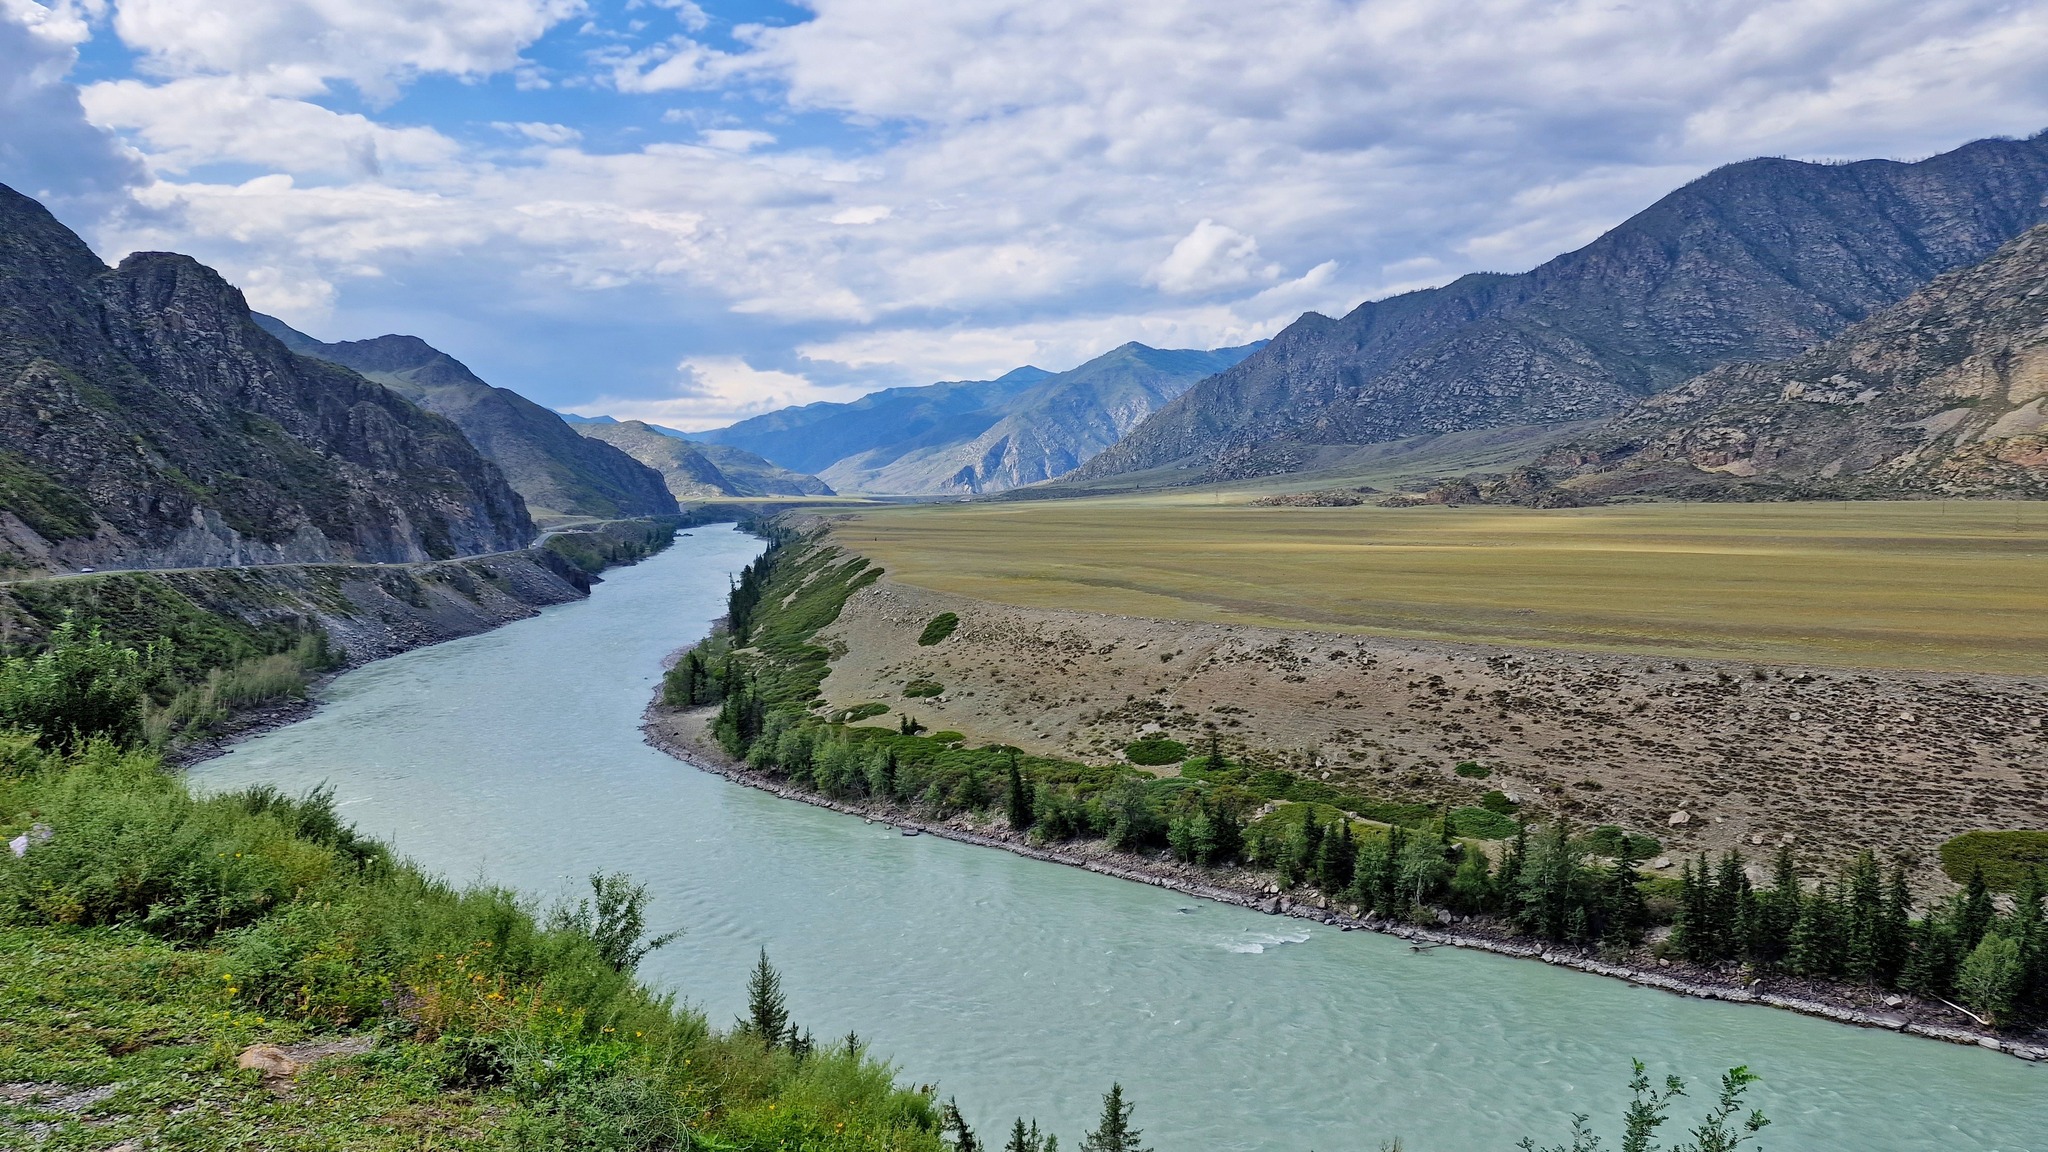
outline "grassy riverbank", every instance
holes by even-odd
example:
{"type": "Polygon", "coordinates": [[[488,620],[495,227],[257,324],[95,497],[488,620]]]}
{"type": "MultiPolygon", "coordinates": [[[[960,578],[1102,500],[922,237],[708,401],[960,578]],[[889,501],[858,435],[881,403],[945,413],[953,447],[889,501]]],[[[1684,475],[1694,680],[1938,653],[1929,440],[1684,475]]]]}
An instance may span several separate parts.
{"type": "Polygon", "coordinates": [[[1123,864],[1257,895],[1319,917],[1439,926],[1456,920],[1460,931],[1667,973],[1690,990],[1820,1001],[1840,1017],[1974,1040],[1973,1020],[2024,1038],[2048,1012],[2048,930],[2039,873],[2017,873],[2009,910],[2001,912],[1974,871],[1957,897],[1915,910],[1901,871],[1865,854],[1840,875],[1809,884],[1789,847],[1775,854],[1769,886],[1754,885],[1737,853],[1685,862],[1679,876],[1648,880],[1636,869],[1659,845],[1616,828],[1576,829],[1556,817],[1530,827],[1504,795],[1455,811],[1401,803],[1261,764],[1159,738],[1130,745],[1128,760],[1176,767],[1165,779],[1126,764],[1085,764],[994,745],[972,747],[955,732],[927,732],[906,710],[891,728],[864,724],[875,708],[826,710],[817,692],[835,653],[817,640],[852,595],[880,577],[873,564],[820,538],[784,538],[740,579],[731,599],[731,629],[687,653],[664,681],[664,701],[675,709],[719,705],[708,732],[739,764],[780,786],[838,802],[1056,845],[1114,852],[1123,864]],[[1962,1000],[1973,1018],[1944,1005],[1962,1000]]]}
{"type": "Polygon", "coordinates": [[[644,902],[614,882],[583,907],[539,910],[502,889],[453,887],[428,878],[340,823],[323,795],[289,799],[261,790],[197,799],[149,753],[121,753],[105,742],[68,756],[42,752],[20,735],[0,736],[0,835],[29,837],[24,855],[0,854],[0,1076],[0,1144],[34,1138],[42,1148],[104,1148],[127,1139],[187,1148],[704,1148],[939,1149],[940,1110],[929,1094],[902,1088],[855,1044],[726,1031],[631,977],[643,935],[644,902]],[[242,1057],[256,1044],[276,1045],[305,1070],[278,1075],[287,1065],[242,1057]]]}
{"type": "Polygon", "coordinates": [[[906,583],[998,603],[1200,621],[1705,659],[2035,675],[2048,672],[2048,597],[2036,575],[2048,553],[2048,508],[2024,501],[1823,502],[1762,505],[1664,504],[1557,510],[1506,508],[1255,507],[1244,493],[1166,493],[1140,497],[869,509],[834,527],[835,536],[906,583]]]}

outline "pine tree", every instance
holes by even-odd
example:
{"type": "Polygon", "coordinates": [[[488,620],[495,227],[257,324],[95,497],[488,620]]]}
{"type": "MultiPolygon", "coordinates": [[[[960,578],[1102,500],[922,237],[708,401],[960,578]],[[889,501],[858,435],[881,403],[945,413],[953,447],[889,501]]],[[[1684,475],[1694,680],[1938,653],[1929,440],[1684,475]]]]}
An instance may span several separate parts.
{"type": "Polygon", "coordinates": [[[1020,1117],[1015,1120],[1008,1143],[1004,1147],[1003,1152],[1051,1152],[1056,1146],[1056,1137],[1050,1148],[1048,1144],[1048,1137],[1043,1137],[1034,1118],[1027,1129],[1025,1121],[1020,1117]]]}
{"type": "Polygon", "coordinates": [[[1225,759],[1221,750],[1219,734],[1212,731],[1209,736],[1209,744],[1208,751],[1204,764],[1206,770],[1212,772],[1221,771],[1225,766],[1225,759]]]}
{"type": "Polygon", "coordinates": [[[1817,890],[1803,901],[1800,916],[1794,927],[1787,963],[1788,969],[1797,974],[1809,976],[1832,976],[1840,971],[1837,905],[1828,885],[1824,881],[1817,890]]]}
{"type": "Polygon", "coordinates": [[[1960,898],[1955,925],[1959,942],[1965,952],[1975,948],[1991,925],[1995,914],[1995,907],[1980,864],[1974,867],[1960,898]]]}
{"type": "Polygon", "coordinates": [[[1336,825],[1322,836],[1316,867],[1316,885],[1326,894],[1334,896],[1346,890],[1353,881],[1356,859],[1356,848],[1348,819],[1340,819],[1336,825]]]}
{"type": "Polygon", "coordinates": [[[1033,797],[1022,776],[1016,754],[1012,752],[1008,767],[1008,783],[1007,814],[1011,828],[1020,833],[1029,830],[1035,822],[1035,815],[1033,811],[1033,797]]]}
{"type": "Polygon", "coordinates": [[[941,1114],[941,1131],[952,1135],[954,1152],[980,1152],[978,1141],[960,1113],[954,1100],[950,1097],[941,1114]]]}
{"type": "Polygon", "coordinates": [[[1852,862],[1845,884],[1843,936],[1844,942],[1844,971],[1849,976],[1874,980],[1879,970],[1880,938],[1884,908],[1880,870],[1874,855],[1866,848],[1852,862]]]}
{"type": "Polygon", "coordinates": [[[1793,854],[1789,847],[1780,847],[1774,862],[1772,887],[1759,897],[1757,913],[1748,928],[1744,951],[1756,962],[1769,965],[1781,964],[1787,955],[1793,930],[1798,921],[1803,902],[1802,891],[1793,854]]]}
{"type": "Polygon", "coordinates": [[[1639,888],[1641,878],[1635,867],[1636,863],[1634,848],[1627,837],[1622,837],[1622,846],[1615,858],[1606,882],[1604,939],[1616,946],[1632,946],[1640,941],[1649,920],[1648,908],[1639,888]]]}
{"type": "Polygon", "coordinates": [[[1080,1146],[1082,1152],[1153,1152],[1140,1143],[1141,1131],[1131,1126],[1130,1121],[1135,1106],[1124,1101],[1120,1083],[1113,1083],[1112,1088],[1103,1098],[1103,1113],[1097,1128],[1084,1136],[1080,1146]]]}
{"type": "Polygon", "coordinates": [[[1489,862],[1484,853],[1468,849],[1463,856],[1450,884],[1451,907],[1465,915],[1475,915],[1491,910],[1494,900],[1494,886],[1489,862]]]}
{"type": "Polygon", "coordinates": [[[773,1047],[787,1043],[795,1035],[781,990],[779,973],[771,966],[764,947],[747,985],[749,1016],[740,1023],[744,1029],[760,1038],[765,1045],[773,1047]]]}
{"type": "Polygon", "coordinates": [[[1911,929],[1911,895],[1903,865],[1894,863],[1873,941],[1872,974],[1879,983],[1888,987],[1896,986],[1906,961],[1911,929]]]}

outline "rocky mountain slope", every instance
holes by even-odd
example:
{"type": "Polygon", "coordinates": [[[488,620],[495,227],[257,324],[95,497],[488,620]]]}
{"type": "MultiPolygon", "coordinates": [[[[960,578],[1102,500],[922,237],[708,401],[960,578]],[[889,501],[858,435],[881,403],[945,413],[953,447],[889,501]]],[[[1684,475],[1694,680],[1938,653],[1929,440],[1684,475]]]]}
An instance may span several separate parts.
{"type": "Polygon", "coordinates": [[[1028,365],[990,381],[963,381],[885,390],[845,404],[816,404],[787,409],[693,436],[698,440],[742,446],[790,467],[811,470],[840,491],[897,494],[959,494],[1001,491],[1064,475],[1116,441],[1138,423],[1199,380],[1234,365],[1259,345],[1213,350],[1163,350],[1131,342],[1064,373],[1050,373],[1028,365]]]}
{"type": "Polygon", "coordinates": [[[2025,140],[1984,140],[1917,163],[1878,161],[1831,165],[1762,158],[1725,167],[1688,184],[1583,248],[1518,275],[1474,274],[1437,288],[1366,303],[1340,319],[1306,314],[1257,353],[1170,403],[1077,473],[1084,480],[1165,467],[1185,470],[1187,480],[1269,474],[1297,469],[1328,444],[1365,444],[1463,429],[1574,421],[1605,415],[1719,365],[1792,356],[1903,297],[1943,272],[1982,260],[2001,244],[2048,217],[2048,133],[2025,140]]]}
{"type": "Polygon", "coordinates": [[[257,314],[256,322],[298,353],[345,366],[392,389],[419,406],[452,420],[479,451],[496,463],[537,520],[547,521],[571,517],[626,518],[675,514],[677,506],[659,474],[606,443],[580,436],[555,413],[510,390],[491,386],[458,361],[414,336],[387,335],[367,340],[325,343],[299,332],[272,317],[257,314]]]}
{"type": "Polygon", "coordinates": [[[725,427],[691,434],[696,441],[742,447],[788,468],[817,475],[844,459],[892,444],[951,441],[976,436],[993,422],[989,410],[1053,374],[1028,365],[989,381],[957,381],[879,391],[846,403],[817,403],[778,410],[725,427]]]}
{"type": "Polygon", "coordinates": [[[1066,372],[1049,375],[983,411],[995,420],[972,437],[927,435],[891,443],[839,460],[824,470],[821,476],[842,490],[902,494],[975,493],[1007,490],[1065,475],[1113,444],[1146,417],[1199,380],[1236,364],[1256,346],[1212,350],[1160,350],[1133,341],[1066,372]]]}
{"type": "Polygon", "coordinates": [[[613,446],[659,474],[676,500],[697,500],[727,497],[833,495],[833,490],[816,477],[793,472],[744,450],[724,445],[700,444],[641,421],[618,421],[607,418],[579,419],[572,425],[575,431],[592,440],[613,446]]]}
{"type": "Polygon", "coordinates": [[[1553,461],[1589,472],[1570,486],[1610,492],[1653,491],[1678,495],[1750,497],[1935,495],[2048,497],[2048,224],[2029,230],[1981,264],[1942,276],[1910,297],[1858,324],[1823,346],[1784,361],[1719,368],[1648,400],[1553,461]]]}
{"type": "Polygon", "coordinates": [[[414,561],[522,548],[535,534],[523,501],[455,425],[347,369],[297,356],[254,322],[240,291],[188,256],[137,252],[112,270],[36,201],[0,185],[0,551],[8,567],[31,570],[83,565],[169,566],[323,560],[414,561]]]}

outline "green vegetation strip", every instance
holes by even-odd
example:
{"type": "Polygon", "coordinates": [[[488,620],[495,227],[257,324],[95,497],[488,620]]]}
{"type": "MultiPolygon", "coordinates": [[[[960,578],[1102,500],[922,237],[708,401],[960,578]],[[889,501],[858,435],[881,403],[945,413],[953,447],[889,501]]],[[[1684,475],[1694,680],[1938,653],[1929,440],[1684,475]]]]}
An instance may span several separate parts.
{"type": "MultiPolygon", "coordinates": [[[[1379,798],[1287,772],[1233,761],[1215,738],[1171,777],[1159,779],[1130,765],[1086,765],[996,745],[968,749],[953,731],[931,735],[906,711],[894,727],[854,726],[817,714],[828,654],[813,638],[878,571],[819,536],[781,539],[743,573],[728,606],[732,630],[699,646],[667,676],[663,698],[673,706],[719,704],[712,734],[751,768],[831,799],[898,807],[938,820],[969,812],[982,824],[997,816],[1038,843],[1097,838],[1113,849],[1209,868],[1265,869],[1279,887],[1394,920],[1435,923],[1446,909],[1526,936],[1715,967],[1733,963],[1820,979],[1851,981],[1963,1001],[2002,1026],[2027,1027],[2048,1016],[2048,873],[2025,866],[2009,913],[1998,911],[1981,863],[1970,862],[1964,892],[1916,917],[1901,867],[1886,871],[1866,852],[1842,875],[1808,890],[1789,848],[1777,853],[1771,887],[1753,888],[1739,853],[1685,862],[1678,879],[1646,879],[1636,864],[1662,850],[1658,840],[1609,825],[1581,833],[1560,820],[1536,829],[1515,818],[1515,804],[1497,790],[1454,812],[1379,798]],[[1479,849],[1481,839],[1509,841],[1498,855],[1479,849]],[[1672,930],[1652,948],[1644,942],[1659,924],[1672,930]]],[[[1188,748],[1164,737],[1146,737],[1126,749],[1131,762],[1171,763],[1188,748]]],[[[2022,862],[2017,839],[1997,840],[2000,861],[2022,862]]],[[[1992,854],[1981,839],[1965,845],[1978,861],[1992,854]]]]}

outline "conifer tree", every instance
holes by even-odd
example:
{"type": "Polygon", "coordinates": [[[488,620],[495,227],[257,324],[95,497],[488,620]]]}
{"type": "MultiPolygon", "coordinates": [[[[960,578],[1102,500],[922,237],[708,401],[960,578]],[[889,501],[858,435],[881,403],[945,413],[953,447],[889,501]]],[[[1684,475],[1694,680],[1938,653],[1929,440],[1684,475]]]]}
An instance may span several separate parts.
{"type": "Polygon", "coordinates": [[[1469,850],[1464,853],[1450,884],[1451,903],[1455,910],[1472,916],[1492,909],[1494,902],[1494,886],[1489,862],[1483,852],[1469,850]]]}
{"type": "Polygon", "coordinates": [[[1356,859],[1356,848],[1348,819],[1341,819],[1322,836],[1316,867],[1316,885],[1325,893],[1333,896],[1346,890],[1352,884],[1356,859]]]}
{"type": "Polygon", "coordinates": [[[1084,1136],[1080,1146],[1082,1152],[1153,1152],[1140,1143],[1141,1131],[1131,1126],[1130,1120],[1135,1106],[1125,1102],[1120,1083],[1113,1083],[1112,1088],[1103,1098],[1103,1112],[1097,1128],[1084,1136]]]}
{"type": "Polygon", "coordinates": [[[1903,865],[1896,862],[1892,869],[1873,942],[1872,974],[1879,983],[1888,987],[1896,986],[1906,961],[1911,929],[1911,894],[1903,865]]]}
{"type": "Polygon", "coordinates": [[[1789,846],[1781,846],[1774,861],[1772,887],[1759,898],[1758,911],[1747,937],[1745,952],[1758,963],[1773,965],[1782,963],[1787,955],[1793,930],[1799,919],[1803,898],[1794,855],[1789,846]]]}
{"type": "Polygon", "coordinates": [[[1620,946],[1631,946],[1639,942],[1649,921],[1649,912],[1639,887],[1641,878],[1636,869],[1635,850],[1627,837],[1623,837],[1622,844],[1607,878],[1605,897],[1605,922],[1603,936],[1609,943],[1620,946]]]}
{"type": "Polygon", "coordinates": [[[954,1099],[950,1098],[941,1112],[941,1130],[951,1136],[955,1152],[980,1152],[978,1141],[958,1109],[954,1099]]]}
{"type": "Polygon", "coordinates": [[[1003,1148],[1003,1152],[1053,1152],[1056,1148],[1056,1137],[1042,1136],[1034,1118],[1027,1128],[1024,1118],[1019,1117],[1015,1121],[1009,1140],[1003,1148]]]}
{"type": "Polygon", "coordinates": [[[1991,925],[1995,914],[1995,907],[1981,865],[1975,865],[1959,899],[1955,925],[1958,941],[1965,952],[1975,948],[1991,925]]]}
{"type": "Polygon", "coordinates": [[[1789,970],[1797,974],[1809,976],[1829,976],[1837,972],[1835,905],[1827,884],[1823,882],[1817,890],[1803,901],[1799,918],[1795,924],[1786,963],[1789,970]]]}
{"type": "Polygon", "coordinates": [[[750,976],[747,985],[749,1016],[740,1022],[744,1029],[760,1038],[765,1045],[772,1047],[787,1043],[794,1033],[780,985],[780,977],[769,961],[764,947],[760,952],[756,968],[750,976]]]}
{"type": "Polygon", "coordinates": [[[1012,829],[1020,833],[1028,830],[1035,822],[1033,807],[1033,797],[1022,776],[1016,754],[1011,752],[1008,766],[1008,778],[1007,815],[1012,829]]]}

